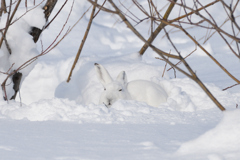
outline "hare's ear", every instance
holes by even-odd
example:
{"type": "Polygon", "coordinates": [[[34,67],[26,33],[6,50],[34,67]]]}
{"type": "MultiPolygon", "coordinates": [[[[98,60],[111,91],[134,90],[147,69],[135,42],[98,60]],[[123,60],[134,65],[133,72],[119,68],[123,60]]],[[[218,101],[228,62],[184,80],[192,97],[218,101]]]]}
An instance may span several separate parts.
{"type": "Polygon", "coordinates": [[[123,84],[124,85],[128,84],[127,83],[127,76],[125,72],[126,71],[121,71],[123,72],[120,72],[116,80],[123,84]]]}
{"type": "Polygon", "coordinates": [[[104,87],[108,84],[112,82],[113,81],[107,70],[101,65],[97,63],[93,64],[95,65],[95,69],[97,73],[97,76],[99,80],[102,84],[104,87]]]}

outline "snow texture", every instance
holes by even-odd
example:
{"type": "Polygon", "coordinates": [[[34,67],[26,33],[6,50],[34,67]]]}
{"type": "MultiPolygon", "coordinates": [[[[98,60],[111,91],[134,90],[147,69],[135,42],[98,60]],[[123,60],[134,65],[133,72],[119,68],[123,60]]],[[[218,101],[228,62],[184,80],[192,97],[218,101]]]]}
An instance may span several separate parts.
{"type": "MultiPolygon", "coordinates": [[[[139,57],[138,52],[143,43],[122,23],[115,24],[115,18],[101,11],[95,19],[80,58],[69,83],[66,80],[87,25],[90,13],[86,14],[67,37],[55,48],[50,52],[22,70],[23,76],[20,92],[16,100],[7,102],[1,99],[0,104],[0,159],[9,160],[69,160],[96,159],[113,160],[127,159],[157,160],[161,159],[172,160],[238,160],[240,156],[240,110],[235,108],[240,102],[239,85],[223,92],[222,89],[236,83],[227,76],[199,49],[191,56],[187,60],[199,77],[207,87],[227,110],[223,114],[194,81],[177,72],[177,78],[174,77],[174,71],[164,72],[165,63],[155,58],[157,55],[149,48],[143,57],[139,57]],[[133,100],[118,100],[110,108],[98,104],[103,88],[97,77],[94,67],[94,63],[102,64],[114,78],[122,71],[126,72],[129,81],[142,79],[156,83],[164,89],[168,96],[167,101],[156,107],[151,106],[146,103],[133,100]]],[[[4,44],[0,51],[0,71],[5,72],[16,69],[28,60],[37,55],[51,44],[59,33],[66,19],[73,2],[69,1],[48,29],[44,30],[39,42],[35,44],[28,33],[31,26],[42,28],[45,24],[43,12],[40,6],[30,11],[11,26],[7,34],[7,39],[12,51],[11,56],[4,44]]],[[[213,36],[204,47],[234,75],[240,79],[239,62],[234,55],[227,53],[226,44],[219,42],[219,37],[213,36]]],[[[71,15],[64,32],[77,21],[79,17],[91,5],[86,1],[75,1],[71,15]]],[[[171,35],[173,41],[181,51],[182,56],[187,55],[195,49],[188,38],[177,33],[171,35]]],[[[159,38],[153,43],[163,50],[168,50],[172,45],[165,39],[159,38]]],[[[218,5],[210,6],[210,12],[216,15],[217,22],[224,19],[218,5]]],[[[148,37],[144,23],[137,25],[138,30],[142,32],[143,36],[148,37]]],[[[7,89],[8,95],[13,95],[12,84],[9,79],[7,89]]],[[[20,17],[26,10],[22,1],[21,9],[15,18],[20,17]]],[[[59,1],[51,16],[54,16],[63,3],[59,1]]],[[[0,27],[5,28],[6,16],[2,16],[0,27]]],[[[177,16],[179,13],[177,8],[171,13],[170,18],[177,16]]],[[[0,74],[1,84],[6,77],[6,74],[0,74]]],[[[199,30],[191,29],[191,33],[201,33],[199,30]]],[[[146,5],[145,1],[141,0],[141,5],[146,5]]],[[[138,17],[145,17],[140,12],[138,17]]],[[[139,12],[134,6],[132,9],[139,12]]],[[[205,0],[203,4],[210,2],[205,0]]],[[[240,13],[237,7],[236,13],[240,13]]],[[[2,91],[0,97],[3,97],[2,91]]],[[[201,34],[197,38],[201,38],[201,34]]]]}

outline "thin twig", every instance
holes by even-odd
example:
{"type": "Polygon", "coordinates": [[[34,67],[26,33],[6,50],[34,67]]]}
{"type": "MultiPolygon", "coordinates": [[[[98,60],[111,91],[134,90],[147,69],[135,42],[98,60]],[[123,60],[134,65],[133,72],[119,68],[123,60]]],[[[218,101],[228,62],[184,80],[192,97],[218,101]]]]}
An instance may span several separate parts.
{"type": "MultiPolygon", "coordinates": [[[[197,49],[197,45],[195,48],[191,53],[184,57],[185,60],[187,58],[194,53],[197,49]]],[[[179,62],[174,65],[176,66],[178,65],[181,64],[181,61],[179,61],[179,62]]],[[[169,71],[175,67],[172,67],[167,70],[168,71],[169,71]]]]}
{"type": "MultiPolygon", "coordinates": [[[[44,29],[48,28],[51,23],[53,22],[62,10],[68,1],[69,0],[65,0],[64,4],[63,4],[56,14],[52,19],[44,28],[44,29]]],[[[73,5],[74,3],[75,0],[73,1],[73,5]]]]}
{"type": "Polygon", "coordinates": [[[239,85],[238,83],[236,84],[235,84],[226,88],[222,89],[222,91],[224,91],[233,87],[239,85]]]}
{"type": "MultiPolygon", "coordinates": [[[[166,64],[165,64],[162,76],[163,77],[165,73],[166,69],[168,63],[166,61],[166,64]]],[[[168,59],[169,59],[169,58],[168,57],[168,59]]]]}
{"type": "Polygon", "coordinates": [[[93,17],[93,20],[95,18],[102,9],[104,5],[106,2],[106,0],[105,0],[101,6],[100,8],[99,6],[99,9],[93,17]]]}
{"type": "MultiPolygon", "coordinates": [[[[221,33],[234,40],[238,42],[240,42],[240,38],[236,37],[235,37],[232,35],[228,33],[222,29],[218,27],[216,22],[215,21],[206,9],[207,8],[203,8],[205,11],[213,21],[213,22],[205,17],[201,14],[200,14],[199,10],[195,10],[187,6],[182,5],[184,4],[174,3],[182,7],[186,8],[190,10],[196,14],[204,20],[214,27],[215,30],[219,33],[221,33]]],[[[201,4],[199,1],[197,2],[200,4],[201,4]]],[[[200,5],[203,7],[205,6],[200,5]]],[[[220,0],[216,0],[218,1],[220,0]]]]}
{"type": "Polygon", "coordinates": [[[116,14],[116,12],[106,8],[98,4],[91,0],[88,0],[88,2],[89,2],[93,5],[99,8],[102,8],[100,9],[106,12],[116,14]]]}

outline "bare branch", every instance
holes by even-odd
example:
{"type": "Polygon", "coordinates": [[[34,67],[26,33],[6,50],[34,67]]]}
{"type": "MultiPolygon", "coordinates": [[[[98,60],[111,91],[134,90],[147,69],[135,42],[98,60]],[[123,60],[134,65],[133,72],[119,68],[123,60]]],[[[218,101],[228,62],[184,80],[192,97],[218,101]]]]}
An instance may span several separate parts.
{"type": "Polygon", "coordinates": [[[188,77],[190,78],[196,82],[204,91],[209,97],[217,106],[221,111],[225,111],[225,109],[222,105],[213,95],[208,89],[202,82],[191,68],[185,60],[184,57],[183,59],[180,53],[177,49],[176,47],[169,36],[170,35],[166,32],[165,28],[164,30],[166,34],[168,39],[176,51],[179,55],[179,56],[181,59],[181,61],[185,66],[188,70],[190,72],[191,76],[188,77]]]}
{"type": "MultiPolygon", "coordinates": [[[[86,40],[92,24],[92,20],[93,22],[96,6],[97,5],[93,5],[93,7],[89,22],[87,28],[85,32],[85,35],[84,36],[81,44],[78,51],[73,64],[67,80],[67,82],[69,82],[71,78],[73,70],[74,70],[75,66],[77,63],[80,56],[81,52],[86,40]]],[[[97,0],[95,0],[95,3],[97,3],[97,0]]]]}
{"type": "Polygon", "coordinates": [[[238,83],[240,83],[240,81],[229,72],[228,71],[228,70],[219,63],[206,49],[198,42],[183,28],[180,26],[173,24],[170,23],[165,20],[163,20],[161,21],[167,24],[175,27],[183,31],[194,43],[202,49],[202,51],[204,51],[217,65],[230,77],[235,81],[238,83]]]}
{"type": "Polygon", "coordinates": [[[145,39],[135,28],[127,19],[121,12],[118,7],[114,4],[112,0],[108,0],[112,5],[115,9],[117,13],[120,17],[122,20],[133,33],[145,43],[147,43],[156,53],[165,55],[165,56],[176,59],[179,59],[179,57],[171,54],[169,54],[159,49],[152,45],[146,40],[145,39]]]}
{"type": "MultiPolygon", "coordinates": [[[[160,24],[156,29],[151,35],[147,41],[151,44],[157,36],[166,25],[167,24],[161,23],[160,24]]],[[[171,2],[171,3],[168,8],[163,18],[163,19],[167,19],[170,14],[170,13],[172,10],[175,4],[175,2],[178,0],[174,0],[174,2],[171,2]]],[[[139,54],[142,55],[143,55],[146,50],[147,50],[148,46],[149,45],[145,43],[143,47],[140,49],[139,54]]]]}
{"type": "Polygon", "coordinates": [[[2,37],[0,41],[0,48],[1,48],[3,41],[6,35],[11,22],[12,22],[14,16],[20,4],[21,0],[19,0],[13,11],[12,15],[10,17],[11,8],[12,4],[12,0],[10,0],[9,14],[8,15],[6,26],[2,37]]]}
{"type": "Polygon", "coordinates": [[[102,6],[91,0],[88,0],[88,2],[89,2],[93,5],[99,8],[101,8],[102,11],[103,9],[103,11],[111,13],[116,14],[116,12],[106,8],[102,6]]]}
{"type": "MultiPolygon", "coordinates": [[[[238,38],[230,34],[218,27],[215,21],[206,9],[207,8],[203,8],[206,12],[211,18],[214,22],[214,23],[212,22],[201,14],[200,14],[199,10],[195,10],[189,7],[182,5],[184,4],[174,3],[182,7],[186,8],[190,10],[200,17],[207,22],[212,26],[213,26],[215,30],[219,33],[222,33],[228,37],[238,42],[239,44],[240,42],[240,38],[238,38]]],[[[199,4],[202,4],[199,2],[198,0],[199,4]]],[[[218,1],[220,0],[216,0],[218,1]]]]}
{"type": "MultiPolygon", "coordinates": [[[[165,24],[161,22],[159,26],[155,29],[154,33],[149,37],[148,42],[152,43],[157,36],[166,25],[167,24],[165,24]]],[[[172,20],[169,20],[169,23],[172,23],[180,20],[181,19],[185,18],[195,13],[195,11],[193,11],[189,13],[184,14],[186,15],[179,16],[179,17],[172,20]]],[[[168,9],[165,14],[163,19],[167,19],[170,13],[176,2],[176,0],[172,0],[170,5],[168,9]]],[[[211,6],[219,1],[220,0],[217,0],[208,4],[203,7],[202,7],[197,10],[199,11],[203,10],[203,9],[208,7],[211,6]]],[[[149,45],[145,44],[144,45],[140,50],[139,52],[141,56],[142,55],[143,55],[146,50],[147,50],[148,46],[149,45]]],[[[160,17],[159,19],[161,19],[160,17]]]]}
{"type": "Polygon", "coordinates": [[[6,13],[7,13],[6,3],[5,0],[1,0],[1,4],[0,13],[0,17],[1,17],[3,12],[6,13]]]}

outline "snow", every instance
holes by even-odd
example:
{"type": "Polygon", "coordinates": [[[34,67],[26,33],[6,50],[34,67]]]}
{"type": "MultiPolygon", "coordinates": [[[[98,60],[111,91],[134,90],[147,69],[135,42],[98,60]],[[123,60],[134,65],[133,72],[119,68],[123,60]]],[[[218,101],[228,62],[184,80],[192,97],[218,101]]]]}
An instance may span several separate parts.
{"type": "Polygon", "coordinates": [[[204,155],[205,154],[209,155],[210,159],[214,159],[213,157],[217,157],[215,159],[222,159],[225,157],[222,155],[226,155],[226,159],[238,159],[235,155],[239,156],[240,154],[240,149],[238,145],[239,145],[240,141],[239,137],[240,131],[240,120],[239,118],[240,114],[240,110],[235,110],[237,111],[228,111],[224,113],[224,117],[223,118],[217,126],[211,130],[208,131],[194,140],[185,143],[181,145],[182,146],[178,149],[177,154],[183,154],[181,155],[192,154],[200,154],[200,157],[204,155]]]}
{"type": "MultiPolygon", "coordinates": [[[[195,82],[178,72],[175,79],[173,70],[163,74],[165,63],[155,58],[157,55],[149,48],[143,57],[139,57],[138,52],[143,43],[130,32],[123,23],[115,24],[117,17],[108,15],[101,11],[94,21],[80,58],[69,83],[66,80],[87,25],[90,14],[89,12],[62,42],[50,52],[22,70],[24,76],[20,91],[21,99],[17,95],[17,100],[7,102],[0,99],[0,159],[17,160],[47,159],[52,160],[107,159],[128,159],[205,160],[222,160],[227,159],[236,160],[240,158],[240,110],[235,108],[240,102],[239,85],[223,92],[222,89],[236,83],[228,77],[198,48],[187,60],[199,77],[207,87],[227,110],[224,113],[220,111],[195,82]],[[167,102],[157,107],[150,106],[145,103],[132,100],[119,100],[108,109],[103,105],[98,105],[99,98],[103,88],[96,75],[94,68],[94,63],[103,64],[114,79],[121,71],[125,70],[129,81],[141,79],[151,81],[163,87],[168,95],[167,102]]],[[[23,63],[38,54],[52,43],[64,24],[72,4],[70,0],[56,19],[42,34],[38,43],[34,43],[28,32],[31,26],[41,27],[45,25],[42,10],[38,7],[28,13],[10,27],[7,38],[12,51],[10,56],[4,44],[0,51],[0,71],[5,72],[14,64],[12,70],[17,68],[23,63]]],[[[239,79],[239,61],[233,54],[229,54],[225,44],[221,43],[217,34],[203,46],[235,76],[239,79]]],[[[171,35],[184,57],[194,50],[195,46],[184,36],[177,32],[171,35]]],[[[78,20],[79,16],[90,6],[88,2],[82,1],[75,1],[72,13],[66,27],[61,35],[78,20]]],[[[153,44],[169,52],[170,44],[166,39],[162,39],[163,33],[153,44]]],[[[222,21],[222,15],[215,13],[219,6],[212,6],[211,12],[217,14],[217,20],[222,21]]],[[[63,3],[59,1],[52,14],[54,16],[63,3]]],[[[137,26],[140,31],[146,31],[144,23],[137,26]]],[[[20,12],[16,15],[21,16],[25,9],[23,1],[20,12]]],[[[8,82],[8,92],[11,96],[12,83],[8,82]]],[[[0,28],[4,27],[4,17],[1,18],[0,28]]],[[[7,75],[0,74],[1,84],[7,75]]],[[[191,33],[199,33],[199,30],[191,29],[191,33]]],[[[179,15],[178,10],[169,16],[179,15]]],[[[143,32],[144,37],[149,37],[148,32],[143,32]]],[[[204,35],[196,34],[196,40],[204,35]]]]}

